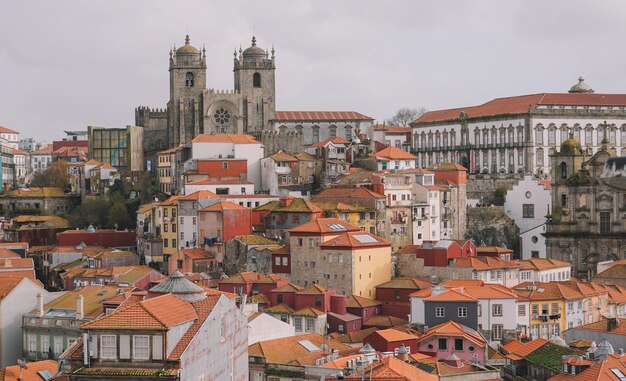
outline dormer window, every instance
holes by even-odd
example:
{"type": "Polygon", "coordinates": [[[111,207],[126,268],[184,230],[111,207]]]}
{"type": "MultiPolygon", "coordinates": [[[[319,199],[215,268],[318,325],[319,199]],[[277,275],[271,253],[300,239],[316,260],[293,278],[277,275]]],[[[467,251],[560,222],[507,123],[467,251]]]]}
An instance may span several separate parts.
{"type": "Polygon", "coordinates": [[[189,72],[186,75],[186,79],[185,83],[186,87],[188,87],[189,88],[194,86],[194,77],[193,73],[189,72]]]}

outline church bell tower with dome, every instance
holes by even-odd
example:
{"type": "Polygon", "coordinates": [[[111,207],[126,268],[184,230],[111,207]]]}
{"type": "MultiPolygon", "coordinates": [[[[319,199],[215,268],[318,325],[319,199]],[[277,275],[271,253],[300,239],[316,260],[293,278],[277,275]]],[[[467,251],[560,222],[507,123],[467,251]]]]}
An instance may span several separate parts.
{"type": "Polygon", "coordinates": [[[187,34],[184,46],[177,49],[170,50],[169,72],[170,76],[170,99],[167,105],[168,115],[168,141],[171,148],[192,139],[204,131],[203,93],[206,87],[206,53],[204,47],[202,51],[190,44],[190,38],[187,34]]]}
{"type": "Polygon", "coordinates": [[[243,103],[244,133],[259,132],[270,129],[269,120],[274,119],[275,109],[275,51],[273,47],[270,53],[257,46],[255,37],[253,35],[251,46],[244,50],[240,48],[238,57],[235,51],[234,64],[234,86],[235,92],[241,94],[243,103]]]}
{"type": "MultiPolygon", "coordinates": [[[[271,131],[270,121],[275,117],[275,52],[273,48],[270,52],[257,46],[256,38],[252,37],[251,47],[234,52],[234,89],[222,89],[206,88],[206,50],[197,48],[191,44],[189,35],[186,35],[184,46],[169,50],[169,84],[170,96],[166,109],[155,109],[141,106],[135,109],[135,125],[144,127],[144,155],[151,162],[156,164],[156,155],[160,151],[189,142],[200,134],[237,134],[248,133],[260,140],[264,132],[271,131]]],[[[151,166],[151,170],[155,170],[156,166],[151,166]]]]}

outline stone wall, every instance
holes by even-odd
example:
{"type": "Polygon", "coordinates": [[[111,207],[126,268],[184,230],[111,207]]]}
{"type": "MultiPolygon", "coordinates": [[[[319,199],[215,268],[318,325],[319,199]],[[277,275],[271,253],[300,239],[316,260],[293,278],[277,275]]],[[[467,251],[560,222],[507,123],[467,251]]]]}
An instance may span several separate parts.
{"type": "Polygon", "coordinates": [[[263,144],[264,148],[264,156],[266,157],[274,153],[279,150],[282,150],[291,153],[296,153],[304,151],[304,142],[302,133],[294,132],[283,132],[264,131],[260,132],[248,132],[263,144]]]}
{"type": "Polygon", "coordinates": [[[507,216],[503,207],[495,206],[490,207],[486,207],[468,208],[467,215],[467,237],[475,242],[476,246],[499,246],[508,248],[514,250],[515,254],[519,255],[519,229],[511,218],[507,216]]]}
{"type": "Polygon", "coordinates": [[[510,191],[524,176],[515,174],[505,176],[493,175],[478,175],[474,174],[468,176],[467,186],[466,190],[467,194],[467,199],[470,200],[474,199],[484,203],[491,203],[498,204],[498,200],[494,197],[496,189],[503,187],[510,191]]]}
{"type": "Polygon", "coordinates": [[[440,280],[455,279],[471,279],[472,275],[472,268],[442,267],[424,266],[424,260],[420,258],[416,258],[414,254],[397,254],[396,271],[397,276],[404,277],[409,277],[428,278],[440,280]]]}

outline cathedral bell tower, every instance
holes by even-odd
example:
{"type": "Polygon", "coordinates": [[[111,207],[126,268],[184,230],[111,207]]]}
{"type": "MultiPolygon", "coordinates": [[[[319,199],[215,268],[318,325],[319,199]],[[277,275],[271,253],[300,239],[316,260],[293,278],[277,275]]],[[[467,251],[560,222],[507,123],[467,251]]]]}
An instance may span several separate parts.
{"type": "Polygon", "coordinates": [[[239,49],[239,56],[235,51],[234,64],[234,85],[235,93],[241,94],[243,105],[244,133],[259,133],[270,129],[269,121],[274,118],[275,110],[275,53],[274,48],[269,52],[257,46],[255,37],[253,35],[251,46],[244,50],[239,49]]]}
{"type": "Polygon", "coordinates": [[[199,134],[203,132],[203,92],[206,87],[206,56],[205,49],[200,50],[190,44],[190,37],[186,34],[185,44],[178,49],[170,50],[170,63],[169,67],[170,79],[170,99],[167,105],[168,115],[168,144],[170,148],[189,141],[199,134]]]}

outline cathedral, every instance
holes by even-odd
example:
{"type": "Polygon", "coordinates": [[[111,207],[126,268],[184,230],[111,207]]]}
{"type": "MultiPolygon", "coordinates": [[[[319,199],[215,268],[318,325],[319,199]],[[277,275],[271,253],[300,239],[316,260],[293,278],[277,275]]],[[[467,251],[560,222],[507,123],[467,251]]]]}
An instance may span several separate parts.
{"type": "Polygon", "coordinates": [[[206,50],[201,50],[191,44],[189,35],[186,35],[184,46],[169,51],[169,76],[170,98],[165,109],[153,109],[139,106],[135,111],[135,124],[144,127],[144,147],[146,158],[153,163],[156,152],[185,143],[202,133],[248,133],[258,136],[261,132],[271,130],[270,121],[275,118],[275,54],[274,49],[270,52],[257,46],[256,38],[252,37],[251,46],[244,50],[235,51],[233,60],[234,86],[232,90],[207,89],[206,84],[206,50]]]}

